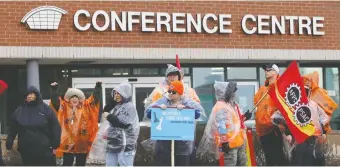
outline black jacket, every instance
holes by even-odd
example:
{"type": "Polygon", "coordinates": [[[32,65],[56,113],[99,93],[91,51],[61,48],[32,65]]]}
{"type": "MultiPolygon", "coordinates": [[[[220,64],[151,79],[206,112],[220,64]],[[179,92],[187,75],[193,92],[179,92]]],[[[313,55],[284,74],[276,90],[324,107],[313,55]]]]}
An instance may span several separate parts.
{"type": "Polygon", "coordinates": [[[18,151],[21,153],[41,155],[41,154],[52,153],[52,149],[56,149],[60,144],[61,132],[61,128],[57,119],[56,115],[52,109],[42,101],[42,97],[39,91],[36,87],[32,86],[28,88],[27,95],[30,93],[35,93],[37,96],[37,100],[30,102],[25,101],[22,105],[18,107],[12,116],[11,125],[9,126],[7,139],[6,144],[7,149],[9,150],[12,148],[14,139],[18,134],[18,151]]]}

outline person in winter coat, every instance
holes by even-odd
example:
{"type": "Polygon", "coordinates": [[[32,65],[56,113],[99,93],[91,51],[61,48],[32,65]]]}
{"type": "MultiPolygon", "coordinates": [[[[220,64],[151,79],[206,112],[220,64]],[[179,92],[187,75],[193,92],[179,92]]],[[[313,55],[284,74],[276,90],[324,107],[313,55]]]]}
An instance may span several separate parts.
{"type": "Polygon", "coordinates": [[[265,154],[266,164],[268,166],[279,166],[286,165],[286,161],[284,156],[283,147],[282,131],[278,127],[273,124],[271,116],[278,110],[274,103],[270,97],[267,93],[269,89],[276,81],[279,77],[279,67],[275,64],[268,64],[261,66],[265,72],[265,79],[266,77],[265,85],[260,87],[254,97],[254,106],[258,103],[265,94],[264,99],[260,102],[255,113],[256,131],[265,154]]]}
{"type": "MultiPolygon", "coordinates": [[[[161,109],[165,109],[168,107],[176,107],[181,110],[186,107],[194,108],[195,112],[195,119],[199,119],[202,115],[201,114],[204,110],[200,104],[190,98],[183,96],[184,92],[184,87],[182,81],[173,81],[170,85],[168,91],[168,97],[163,97],[157,101],[146,108],[146,115],[150,120],[151,116],[151,107],[160,107],[161,109]]],[[[190,166],[190,157],[193,150],[194,145],[194,141],[175,141],[175,166],[190,166]]],[[[155,142],[155,147],[154,149],[156,157],[155,162],[157,166],[171,166],[171,141],[165,140],[159,140],[155,142]]]]}
{"type": "Polygon", "coordinates": [[[112,96],[117,103],[115,107],[109,112],[105,112],[103,115],[104,118],[109,121],[111,125],[107,131],[107,143],[106,166],[133,166],[137,145],[137,141],[140,129],[138,115],[135,106],[132,102],[132,90],[131,85],[127,82],[123,82],[112,91],[112,96]]]}
{"type": "Polygon", "coordinates": [[[245,147],[247,139],[245,133],[245,126],[243,122],[251,117],[251,113],[249,111],[242,115],[241,115],[238,104],[234,100],[237,89],[235,82],[216,82],[214,85],[215,90],[215,94],[217,101],[213,108],[202,138],[197,151],[200,154],[212,159],[224,159],[224,164],[219,164],[225,166],[246,166],[247,160],[245,147]]]}
{"type": "Polygon", "coordinates": [[[45,104],[42,100],[42,96],[37,88],[33,86],[28,88],[26,96],[25,103],[20,106],[16,109],[12,116],[11,123],[8,130],[8,135],[6,145],[7,150],[11,150],[13,145],[14,140],[18,134],[18,150],[22,157],[23,165],[28,166],[55,166],[56,164],[55,157],[53,149],[55,149],[60,145],[61,133],[61,128],[55,114],[49,106],[45,104]]]}
{"type": "Polygon", "coordinates": [[[62,156],[59,154],[63,154],[63,166],[72,166],[75,156],[76,158],[76,166],[86,166],[86,159],[97,133],[98,129],[98,116],[100,107],[100,103],[102,87],[102,82],[97,82],[93,94],[87,99],[85,99],[85,95],[81,90],[74,88],[69,88],[65,94],[63,99],[58,96],[61,93],[58,93],[58,83],[51,83],[52,89],[50,105],[53,109],[58,115],[58,119],[62,129],[61,144],[57,151],[58,156],[62,156]]]}
{"type": "MultiPolygon", "coordinates": [[[[8,86],[4,81],[0,80],[0,95],[2,95],[2,94],[8,87],[8,86]]],[[[1,142],[1,138],[0,140],[0,166],[4,166],[5,165],[3,161],[2,153],[1,142]]]]}

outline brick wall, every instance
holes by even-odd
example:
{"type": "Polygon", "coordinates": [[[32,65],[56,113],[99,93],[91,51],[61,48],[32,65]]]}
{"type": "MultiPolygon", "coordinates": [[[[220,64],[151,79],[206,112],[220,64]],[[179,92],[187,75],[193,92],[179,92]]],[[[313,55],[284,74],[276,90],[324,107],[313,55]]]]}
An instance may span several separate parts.
{"type": "MultiPolygon", "coordinates": [[[[0,2],[0,45],[5,46],[77,46],[100,47],[141,47],[164,48],[246,48],[269,49],[322,49],[339,50],[340,8],[339,2],[326,2],[322,1],[316,2],[95,2],[55,2],[0,2]],[[175,12],[190,13],[194,16],[198,13],[204,14],[208,13],[221,14],[232,14],[231,25],[233,34],[181,33],[172,33],[160,32],[146,33],[141,31],[139,25],[134,25],[133,32],[113,32],[109,30],[104,32],[97,32],[93,30],[89,30],[85,32],[81,32],[76,29],[73,24],[73,14],[80,9],[88,10],[92,14],[97,10],[103,10],[108,12],[113,10],[119,13],[123,11],[156,12],[166,12],[170,14],[175,12]],[[291,35],[246,35],[241,28],[241,19],[245,14],[262,15],[291,16],[321,16],[325,18],[323,31],[325,32],[325,36],[291,35]],[[62,17],[61,24],[58,30],[54,31],[35,31],[31,30],[24,24],[20,23],[21,19],[30,11],[35,8],[44,5],[57,6],[69,12],[62,17]]],[[[80,21],[83,25],[86,21],[85,17],[81,17],[80,21]]],[[[103,23],[103,18],[97,21],[103,23]]],[[[290,30],[287,26],[286,31],[290,30]]]]}

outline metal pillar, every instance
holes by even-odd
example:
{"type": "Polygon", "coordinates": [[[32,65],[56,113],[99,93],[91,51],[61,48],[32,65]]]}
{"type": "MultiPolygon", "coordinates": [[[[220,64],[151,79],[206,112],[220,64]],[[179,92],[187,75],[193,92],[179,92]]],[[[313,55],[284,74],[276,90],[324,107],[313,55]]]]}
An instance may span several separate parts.
{"type": "Polygon", "coordinates": [[[27,60],[26,63],[27,67],[26,65],[27,79],[27,87],[34,86],[39,90],[40,90],[39,75],[39,65],[38,60],[27,60]]]}

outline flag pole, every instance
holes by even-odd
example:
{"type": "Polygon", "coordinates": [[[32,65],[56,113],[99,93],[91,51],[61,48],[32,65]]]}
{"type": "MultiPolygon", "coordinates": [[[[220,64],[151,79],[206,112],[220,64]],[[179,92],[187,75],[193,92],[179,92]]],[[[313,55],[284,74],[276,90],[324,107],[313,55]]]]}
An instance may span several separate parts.
{"type": "Polygon", "coordinates": [[[174,167],[175,165],[174,152],[174,140],[172,140],[171,143],[171,166],[174,167]]]}
{"type": "Polygon", "coordinates": [[[262,101],[268,93],[268,90],[261,98],[250,112],[251,113],[255,110],[260,103],[261,101],[262,103],[262,101]]]}

